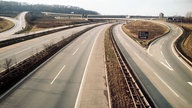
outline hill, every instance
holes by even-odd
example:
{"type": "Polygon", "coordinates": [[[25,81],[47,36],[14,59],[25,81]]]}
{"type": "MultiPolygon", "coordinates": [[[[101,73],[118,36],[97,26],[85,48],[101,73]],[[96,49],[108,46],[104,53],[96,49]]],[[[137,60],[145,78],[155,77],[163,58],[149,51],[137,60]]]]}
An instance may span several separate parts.
{"type": "Polygon", "coordinates": [[[6,1],[0,1],[0,15],[7,16],[14,16],[21,12],[25,11],[36,12],[47,12],[64,13],[69,14],[73,12],[73,13],[78,14],[92,14],[97,15],[98,13],[94,11],[88,10],[83,9],[83,8],[72,6],[56,5],[49,5],[37,4],[33,5],[25,3],[18,2],[6,1]]]}

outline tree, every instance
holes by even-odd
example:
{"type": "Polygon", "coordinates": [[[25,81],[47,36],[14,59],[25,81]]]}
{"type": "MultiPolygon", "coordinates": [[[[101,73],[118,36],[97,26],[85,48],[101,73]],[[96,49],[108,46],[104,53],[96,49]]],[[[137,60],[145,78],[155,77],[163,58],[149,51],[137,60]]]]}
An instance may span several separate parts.
{"type": "Polygon", "coordinates": [[[73,6],[57,5],[44,5],[38,4],[32,5],[25,3],[16,2],[6,1],[2,1],[0,0],[0,15],[4,15],[9,16],[14,14],[15,15],[16,15],[21,12],[25,11],[34,12],[47,12],[62,13],[71,14],[71,12],[74,12],[76,14],[98,14],[98,13],[94,11],[86,10],[85,9],[73,6]]]}
{"type": "Polygon", "coordinates": [[[4,61],[4,63],[2,65],[3,68],[9,71],[9,70],[11,66],[12,64],[13,66],[13,59],[9,58],[6,58],[4,61]]]}

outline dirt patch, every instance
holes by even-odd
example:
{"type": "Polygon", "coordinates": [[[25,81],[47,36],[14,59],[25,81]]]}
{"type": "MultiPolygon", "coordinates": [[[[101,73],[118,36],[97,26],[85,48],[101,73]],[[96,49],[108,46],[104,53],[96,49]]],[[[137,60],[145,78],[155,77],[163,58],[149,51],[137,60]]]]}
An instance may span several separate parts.
{"type": "Polygon", "coordinates": [[[36,26],[32,26],[31,30],[30,31],[32,32],[44,30],[49,28],[40,28],[36,26]]]}
{"type": "Polygon", "coordinates": [[[6,31],[7,30],[13,27],[14,25],[12,22],[2,18],[0,18],[0,32],[6,31]]]}
{"type": "Polygon", "coordinates": [[[37,27],[35,28],[51,28],[61,26],[74,24],[88,22],[86,20],[80,19],[39,19],[34,21],[33,20],[33,25],[37,27]]]}
{"type": "Polygon", "coordinates": [[[147,21],[142,21],[139,20],[135,21],[127,22],[127,24],[124,24],[122,27],[123,31],[129,36],[138,42],[144,47],[148,47],[149,44],[155,39],[169,32],[169,28],[165,26],[160,24],[154,23],[147,21]],[[147,31],[149,32],[148,39],[139,39],[138,37],[138,33],[141,31],[147,31]]]}
{"type": "Polygon", "coordinates": [[[43,20],[45,19],[41,19],[39,20],[35,20],[32,25],[32,27],[30,31],[38,31],[47,29],[61,26],[76,24],[83,23],[89,22],[88,21],[81,19],[47,19],[43,20]]]}

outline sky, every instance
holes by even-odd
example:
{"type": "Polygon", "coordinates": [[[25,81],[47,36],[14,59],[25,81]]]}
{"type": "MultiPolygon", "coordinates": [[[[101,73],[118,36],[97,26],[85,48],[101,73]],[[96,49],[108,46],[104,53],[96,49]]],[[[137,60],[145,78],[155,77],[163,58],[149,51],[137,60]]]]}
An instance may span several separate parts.
{"type": "Polygon", "coordinates": [[[91,10],[96,11],[101,14],[104,15],[155,15],[159,15],[160,12],[164,13],[166,17],[167,16],[175,16],[173,15],[181,16],[185,16],[187,12],[192,11],[192,0],[3,0],[6,1],[12,1],[25,2],[29,4],[47,4],[51,5],[55,4],[60,5],[79,6],[77,7],[83,8],[87,10],[91,10]]]}

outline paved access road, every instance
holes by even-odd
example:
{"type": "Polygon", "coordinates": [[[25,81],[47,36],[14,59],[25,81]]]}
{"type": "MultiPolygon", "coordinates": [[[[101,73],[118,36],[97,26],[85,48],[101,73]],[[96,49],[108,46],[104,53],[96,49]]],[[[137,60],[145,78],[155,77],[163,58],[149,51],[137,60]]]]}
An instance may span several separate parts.
{"type": "Polygon", "coordinates": [[[28,12],[24,12],[20,13],[16,18],[5,17],[1,17],[4,18],[13,22],[14,23],[14,27],[8,30],[1,33],[0,34],[0,40],[3,40],[8,38],[12,38],[14,33],[23,29],[23,27],[24,29],[26,25],[25,16],[28,12]]]}
{"type": "MultiPolygon", "coordinates": [[[[88,27],[96,25],[94,24],[90,24],[92,25],[87,25],[73,28],[71,29],[65,30],[58,32],[47,35],[33,39],[29,40],[19,43],[2,48],[0,48],[0,65],[3,65],[5,63],[5,59],[12,59],[13,61],[12,63],[14,64],[19,62],[29,57],[45,48],[45,45],[49,45],[57,42],[64,38],[66,38],[72,35],[73,34],[78,32],[88,27]]],[[[1,66],[0,69],[0,71],[4,70],[3,66],[1,66]]]]}
{"type": "Polygon", "coordinates": [[[117,25],[113,30],[115,37],[119,46],[126,58],[130,63],[136,72],[137,76],[138,76],[149,93],[155,102],[157,107],[164,108],[172,107],[179,108],[190,108],[192,105],[192,68],[188,66],[179,59],[173,48],[173,43],[178,36],[182,33],[181,29],[180,29],[174,25],[165,23],[166,25],[170,27],[170,33],[169,33],[163,37],[152,43],[149,49],[142,48],[140,45],[131,39],[122,31],[121,26],[122,25],[117,25]]]}
{"type": "Polygon", "coordinates": [[[13,91],[7,96],[1,100],[0,105],[1,108],[16,108],[14,107],[23,108],[74,108],[82,79],[83,76],[88,64],[89,59],[88,59],[91,54],[93,48],[97,39],[100,34],[108,25],[103,25],[98,27],[97,27],[87,32],[75,40],[65,47],[54,57],[47,63],[37,70],[33,75],[28,78],[13,91]]]}

